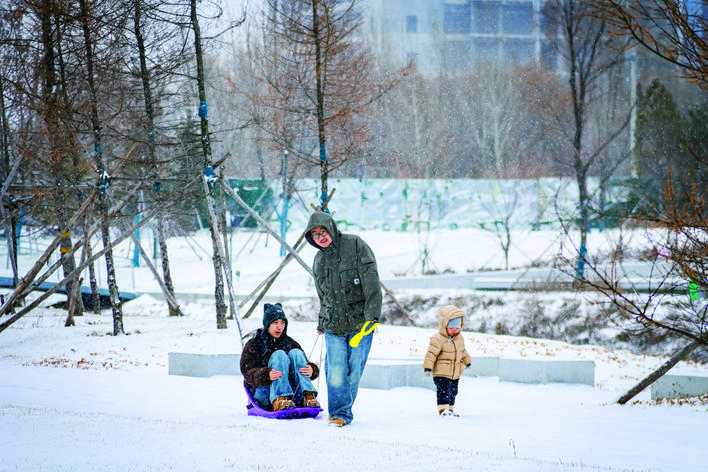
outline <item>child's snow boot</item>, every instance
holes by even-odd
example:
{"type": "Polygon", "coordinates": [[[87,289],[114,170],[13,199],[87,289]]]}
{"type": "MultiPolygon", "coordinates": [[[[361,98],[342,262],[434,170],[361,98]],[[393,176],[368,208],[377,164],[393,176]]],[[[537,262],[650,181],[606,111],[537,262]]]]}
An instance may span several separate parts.
{"type": "Polygon", "coordinates": [[[461,416],[458,413],[454,412],[454,406],[448,406],[448,408],[444,411],[440,413],[441,415],[442,416],[457,417],[461,416]]]}
{"type": "Polygon", "coordinates": [[[438,405],[438,407],[439,415],[444,416],[445,416],[445,412],[448,411],[448,410],[450,406],[446,404],[444,405],[438,405]]]}

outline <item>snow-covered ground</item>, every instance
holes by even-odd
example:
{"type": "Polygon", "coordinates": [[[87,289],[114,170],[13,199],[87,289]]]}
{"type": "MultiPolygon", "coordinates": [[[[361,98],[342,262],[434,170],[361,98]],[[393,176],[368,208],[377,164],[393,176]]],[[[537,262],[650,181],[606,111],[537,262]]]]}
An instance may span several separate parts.
{"type": "MultiPolygon", "coordinates": [[[[241,376],[201,378],[170,376],[167,371],[167,352],[233,353],[241,351],[235,322],[231,319],[228,330],[217,330],[213,302],[213,272],[208,258],[209,239],[204,235],[169,242],[176,288],[179,293],[183,317],[169,319],[165,303],[148,294],[123,305],[126,335],[114,337],[110,310],[77,318],[75,327],[63,328],[66,312],[46,307],[61,298],[55,296],[0,334],[0,471],[97,471],[386,470],[573,471],[598,470],[669,471],[705,471],[708,405],[702,400],[653,403],[647,390],[623,407],[614,402],[630,386],[663,362],[663,358],[539,339],[464,332],[467,348],[473,355],[497,355],[510,358],[587,359],[596,361],[595,387],[559,384],[531,385],[501,382],[496,378],[462,378],[456,407],[461,418],[442,418],[437,415],[434,390],[407,387],[384,390],[360,389],[353,423],[343,429],[327,427],[326,414],[315,419],[280,421],[247,416],[241,376]]],[[[422,248],[429,248],[430,262],[440,271],[448,269],[459,273],[502,264],[500,252],[490,234],[470,229],[425,234],[370,231],[359,233],[374,247],[382,277],[419,274],[422,248]]],[[[321,361],[321,344],[314,329],[313,288],[305,269],[291,262],[271,291],[269,300],[281,300],[291,317],[289,333],[300,341],[312,359],[321,361]]],[[[237,297],[241,299],[280,264],[277,242],[259,233],[236,233],[232,246],[237,297]]],[[[376,334],[370,358],[404,359],[419,358],[427,347],[431,328],[382,325],[376,334]]],[[[555,256],[555,233],[521,234],[512,252],[512,266],[555,256]]],[[[117,251],[121,291],[159,292],[146,267],[130,268],[128,246],[117,251]]],[[[683,362],[670,372],[708,375],[706,365],[683,362]]],[[[243,321],[244,332],[260,327],[262,311],[243,321]]],[[[613,233],[593,234],[592,249],[605,245],[613,233]]],[[[319,384],[321,403],[328,403],[324,379],[319,384]]],[[[310,263],[314,251],[307,247],[300,255],[310,263]]],[[[22,256],[25,272],[36,253],[22,256]]],[[[466,294],[444,291],[437,295],[450,298],[466,294]]]]}

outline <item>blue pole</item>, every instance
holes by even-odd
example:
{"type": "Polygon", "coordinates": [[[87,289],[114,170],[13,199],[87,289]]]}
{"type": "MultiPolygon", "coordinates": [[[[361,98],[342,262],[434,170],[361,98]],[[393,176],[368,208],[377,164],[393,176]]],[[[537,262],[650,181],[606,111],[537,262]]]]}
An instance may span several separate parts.
{"type": "MultiPolygon", "coordinates": [[[[140,254],[139,256],[139,251],[136,244],[134,248],[133,255],[132,263],[133,267],[139,267],[139,260],[140,254]]],[[[134,218],[134,223],[136,224],[140,222],[140,215],[136,214],[134,218]]],[[[135,234],[137,240],[140,241],[140,230],[136,229],[134,234],[135,234]]]]}
{"type": "Polygon", "coordinates": [[[581,244],[580,250],[575,272],[575,279],[584,279],[584,268],[586,261],[587,254],[587,250],[585,244],[581,244]]]}
{"type": "MultiPolygon", "coordinates": [[[[280,217],[280,235],[283,240],[286,240],[288,214],[290,203],[290,198],[284,196],[283,201],[283,205],[280,217]]],[[[286,255],[286,250],[281,244],[280,253],[281,258],[286,255]]]]}

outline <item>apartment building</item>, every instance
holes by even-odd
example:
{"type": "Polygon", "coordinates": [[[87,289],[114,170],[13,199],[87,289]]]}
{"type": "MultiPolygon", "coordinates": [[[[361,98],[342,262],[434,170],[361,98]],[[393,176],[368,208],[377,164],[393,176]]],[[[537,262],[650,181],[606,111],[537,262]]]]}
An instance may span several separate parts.
{"type": "Polygon", "coordinates": [[[414,59],[420,72],[425,75],[435,75],[467,70],[478,60],[491,60],[500,62],[525,64],[531,61],[538,61],[548,68],[555,70],[558,66],[557,55],[544,34],[544,21],[540,11],[544,0],[363,0],[364,20],[363,35],[376,53],[395,66],[401,66],[414,59]]]}

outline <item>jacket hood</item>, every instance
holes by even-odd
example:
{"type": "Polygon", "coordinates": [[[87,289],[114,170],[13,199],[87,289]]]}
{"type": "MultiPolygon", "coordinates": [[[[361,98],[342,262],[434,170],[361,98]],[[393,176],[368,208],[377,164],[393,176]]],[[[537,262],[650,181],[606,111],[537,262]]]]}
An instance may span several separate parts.
{"type": "Polygon", "coordinates": [[[317,211],[310,216],[305,232],[305,238],[309,244],[316,248],[321,250],[322,248],[316,244],[310,233],[312,229],[321,226],[325,227],[331,236],[333,241],[332,244],[337,247],[340,235],[335,222],[331,215],[325,212],[317,211]]]}
{"type": "Polygon", "coordinates": [[[465,316],[463,311],[457,307],[452,305],[448,305],[440,308],[438,316],[439,328],[439,333],[447,337],[448,337],[447,330],[447,326],[448,322],[454,318],[462,317],[461,330],[464,326],[465,316]]]}

